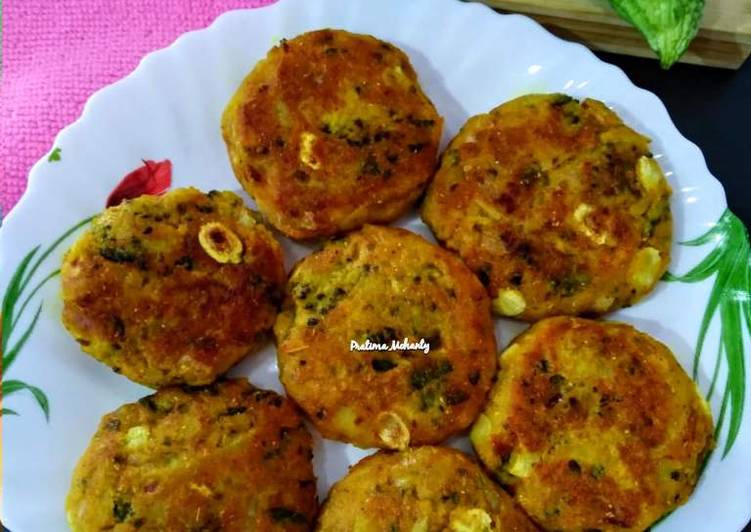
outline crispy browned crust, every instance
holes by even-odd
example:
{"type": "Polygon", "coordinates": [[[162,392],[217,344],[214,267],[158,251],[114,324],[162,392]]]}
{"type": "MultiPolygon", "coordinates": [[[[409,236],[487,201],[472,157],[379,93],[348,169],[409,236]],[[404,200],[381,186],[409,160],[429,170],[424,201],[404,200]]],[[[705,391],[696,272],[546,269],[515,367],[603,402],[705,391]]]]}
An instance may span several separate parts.
{"type": "Polygon", "coordinates": [[[395,46],[372,37],[335,30],[321,30],[304,34],[275,46],[245,79],[225,110],[222,121],[222,130],[235,175],[273,225],[288,236],[303,239],[332,235],[360,227],[367,222],[389,222],[404,213],[422,192],[434,170],[443,121],[419,86],[416,74],[405,54],[395,46]]]}
{"type": "Polygon", "coordinates": [[[601,314],[631,304],[650,291],[668,267],[672,227],[669,205],[670,188],[649,152],[649,140],[625,126],[619,117],[597,100],[577,101],[560,94],[524,96],[501,105],[489,113],[470,118],[442,156],[439,170],[427,193],[421,216],[442,243],[457,251],[488,288],[496,313],[530,321],[553,315],[601,314]],[[657,176],[647,185],[638,177],[636,167],[641,156],[645,167],[652,167],[657,176]]]}
{"type": "Polygon", "coordinates": [[[178,189],[159,197],[144,196],[107,210],[95,218],[90,229],[77,241],[64,258],[62,269],[63,323],[85,351],[134,381],[153,387],[175,384],[208,384],[253,350],[263,339],[274,323],[285,279],[281,247],[267,228],[257,221],[237,195],[227,192],[202,193],[194,189],[178,189]],[[201,246],[198,236],[201,226],[218,221],[238,236],[244,246],[239,264],[217,262],[201,246]]]}
{"type": "Polygon", "coordinates": [[[492,531],[533,531],[537,529],[519,509],[505,492],[492,482],[472,459],[457,450],[440,447],[419,447],[400,452],[381,451],[362,460],[350,469],[347,475],[334,485],[322,509],[317,528],[321,532],[335,532],[351,530],[384,531],[398,530],[487,532],[492,531]]]}
{"type": "Polygon", "coordinates": [[[483,463],[515,491],[517,501],[543,528],[559,530],[645,530],[656,520],[687,500],[695,486],[703,461],[713,444],[712,420],[706,403],[667,347],[629,325],[562,317],[542,320],[514,341],[502,355],[498,379],[487,407],[473,426],[471,439],[483,463]]]}
{"type": "Polygon", "coordinates": [[[316,482],[312,467],[312,440],[294,404],[273,392],[257,389],[239,378],[196,389],[167,388],[104,416],[94,437],[76,467],[67,501],[68,522],[74,532],[195,530],[236,532],[281,530],[298,531],[311,530],[317,513],[316,482]]]}
{"type": "Polygon", "coordinates": [[[281,380],[291,397],[304,409],[324,437],[350,442],[363,447],[401,448],[405,444],[437,443],[468,426],[484,403],[496,365],[495,340],[488,298],[479,282],[457,257],[404,229],[367,225],[363,230],[326,245],[322,250],[304,258],[293,270],[288,283],[288,296],[275,326],[281,380]],[[407,337],[414,343],[423,338],[431,344],[430,352],[350,351],[351,341],[385,343],[407,337]]]}

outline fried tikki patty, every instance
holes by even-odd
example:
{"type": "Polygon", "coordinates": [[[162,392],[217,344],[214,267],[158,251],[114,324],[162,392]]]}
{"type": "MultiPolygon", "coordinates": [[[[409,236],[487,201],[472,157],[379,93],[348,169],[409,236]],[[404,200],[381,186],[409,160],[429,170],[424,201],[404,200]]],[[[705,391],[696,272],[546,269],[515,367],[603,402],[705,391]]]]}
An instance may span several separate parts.
{"type": "Polygon", "coordinates": [[[643,531],[660,517],[686,501],[693,490],[704,459],[713,445],[712,421],[708,406],[667,347],[629,325],[594,321],[578,318],[560,317],[542,320],[516,339],[500,358],[499,380],[494,386],[489,403],[472,428],[471,440],[482,462],[515,492],[516,500],[536,522],[546,529],[566,531],[596,530],[643,531]]]}
{"type": "Polygon", "coordinates": [[[275,321],[285,279],[281,247],[270,232],[234,193],[211,191],[208,195],[190,188],[176,190],[161,196],[143,196],[106,210],[95,218],[90,228],[67,253],[62,264],[63,323],[85,352],[136,382],[155,388],[172,384],[208,384],[253,350],[265,337],[275,321]]]}
{"type": "Polygon", "coordinates": [[[372,37],[335,30],[322,30],[306,33],[275,46],[244,80],[223,114],[222,130],[235,175],[273,226],[292,238],[307,239],[337,234],[361,227],[366,222],[386,223],[402,215],[420,195],[434,171],[442,127],[442,119],[421,89],[415,72],[406,55],[395,46],[372,37]]]}
{"type": "Polygon", "coordinates": [[[649,140],[626,126],[618,116],[599,101],[588,99],[581,102],[560,94],[524,96],[506,103],[485,114],[470,118],[442,156],[440,167],[426,197],[421,215],[440,241],[459,254],[489,289],[495,314],[531,321],[554,315],[597,315],[628,305],[650,292],[668,267],[672,229],[669,201],[671,190],[657,162],[649,152],[649,140]]]}
{"type": "Polygon", "coordinates": [[[312,439],[299,413],[290,401],[272,392],[254,388],[247,381],[238,379],[216,383],[204,388],[167,388],[104,416],[94,437],[76,467],[67,501],[69,527],[75,532],[110,530],[118,531],[221,530],[226,532],[311,530],[317,513],[316,482],[312,466],[312,439]]]}
{"type": "Polygon", "coordinates": [[[515,505],[509,495],[491,481],[477,464],[466,455],[454,449],[426,446],[395,452],[383,451],[365,458],[351,468],[347,475],[334,485],[322,509],[317,528],[319,532],[359,531],[366,532],[387,531],[454,532],[533,531],[537,529],[515,505]]]}
{"type": "Polygon", "coordinates": [[[322,250],[306,257],[296,265],[288,282],[288,295],[274,328],[277,342],[280,379],[290,396],[304,409],[324,437],[349,442],[361,447],[404,448],[409,444],[436,443],[468,427],[484,404],[496,366],[495,339],[488,298],[480,283],[458,258],[407,230],[367,225],[363,230],[326,245],[322,250]]]}

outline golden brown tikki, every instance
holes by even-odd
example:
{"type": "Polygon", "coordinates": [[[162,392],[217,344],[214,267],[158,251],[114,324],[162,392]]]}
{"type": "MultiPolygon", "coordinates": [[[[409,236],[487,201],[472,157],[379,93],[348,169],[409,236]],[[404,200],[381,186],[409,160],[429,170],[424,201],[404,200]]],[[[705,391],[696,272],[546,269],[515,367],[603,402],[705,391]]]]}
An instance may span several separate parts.
{"type": "Polygon", "coordinates": [[[388,222],[402,215],[420,195],[434,171],[443,121],[420,87],[416,74],[406,55],[395,46],[370,36],[335,30],[321,30],[304,34],[275,46],[244,80],[223,114],[222,130],[235,175],[273,226],[292,238],[305,239],[333,235],[357,228],[368,222],[388,222]]]}
{"type": "Polygon", "coordinates": [[[482,407],[496,369],[495,338],[487,295],[476,277],[453,255],[406,230],[379,226],[366,226],[363,230],[333,242],[296,264],[288,282],[288,295],[274,328],[277,341],[280,379],[290,396],[303,408],[324,437],[349,442],[362,447],[404,448],[409,444],[436,443],[468,427],[482,407]]]}
{"type": "Polygon", "coordinates": [[[600,314],[629,305],[651,291],[668,267],[672,227],[669,203],[671,189],[649,149],[649,139],[627,127],[616,114],[599,101],[587,99],[580,102],[562,94],[524,96],[501,105],[489,113],[470,118],[442,156],[440,167],[425,199],[422,216],[440,241],[458,253],[488,288],[495,314],[531,321],[554,315],[600,314]]]}
{"type": "Polygon", "coordinates": [[[272,392],[254,388],[245,379],[218,382],[203,388],[167,388],[104,416],[94,437],[76,467],[67,501],[68,522],[73,532],[115,531],[220,530],[227,532],[311,530],[317,513],[316,482],[312,467],[312,439],[297,410],[289,400],[272,392]]]}
{"type": "Polygon", "coordinates": [[[527,514],[545,529],[567,531],[596,530],[618,530],[641,531],[688,499],[694,488],[704,459],[713,445],[712,421],[708,406],[667,347],[629,325],[563,317],[542,320],[518,337],[501,356],[498,381],[493,389],[489,403],[472,428],[471,440],[481,460],[513,493],[527,514]]]}
{"type": "Polygon", "coordinates": [[[399,452],[382,451],[364,459],[350,469],[347,475],[334,485],[323,507],[317,526],[318,532],[364,531],[477,532],[512,532],[537,530],[506,493],[491,481],[474,461],[459,451],[441,447],[418,447],[399,452]]]}
{"type": "Polygon", "coordinates": [[[207,194],[190,188],[176,190],[161,196],[143,196],[108,209],[94,219],[89,230],[77,241],[64,258],[62,269],[63,323],[85,352],[136,382],[153,387],[184,383],[193,385],[208,384],[257,347],[274,323],[285,280],[281,247],[270,232],[243,203],[238,196],[229,192],[211,192],[207,194]]]}

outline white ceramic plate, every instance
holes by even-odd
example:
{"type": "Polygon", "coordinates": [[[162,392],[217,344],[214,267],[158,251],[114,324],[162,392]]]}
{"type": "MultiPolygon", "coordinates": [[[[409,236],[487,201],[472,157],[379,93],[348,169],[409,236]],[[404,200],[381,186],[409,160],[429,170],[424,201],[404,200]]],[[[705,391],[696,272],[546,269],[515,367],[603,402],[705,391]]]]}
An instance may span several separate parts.
{"type": "MultiPolygon", "coordinates": [[[[0,287],[6,294],[5,314],[16,324],[5,346],[4,406],[19,415],[3,415],[3,523],[15,532],[66,530],[64,502],[73,468],[103,414],[150,392],[84,355],[60,324],[59,278],[53,275],[37,292],[34,288],[57,269],[76,232],[50,248],[65,231],[103,208],[106,197],[121,177],[140,164],[141,159],[171,159],[174,165],[173,187],[192,185],[204,189],[241,190],[230,169],[219,129],[221,111],[243,77],[278,39],[325,26],[366,33],[394,42],[408,53],[426,91],[446,120],[444,144],[467,118],[523,93],[559,91],[601,99],[614,108],[629,124],[653,138],[653,148],[674,189],[672,206],[676,228],[671,272],[686,273],[708,256],[714,258],[684,281],[662,282],[644,302],[609,317],[631,323],[668,344],[691,375],[702,318],[709,307],[707,332],[695,374],[701,389],[708,394],[715,375],[710,399],[716,421],[721,418],[718,445],[691,500],[657,525],[664,531],[738,531],[751,515],[751,415],[741,412],[745,393],[744,367],[751,366],[748,245],[742,225],[727,211],[723,188],[709,173],[699,149],[679,134],[657,96],[635,87],[620,70],[599,60],[585,48],[559,40],[525,17],[497,14],[483,6],[447,0],[284,0],[267,8],[226,13],[207,29],[184,35],[170,47],[147,56],[130,76],[92,96],[79,120],[57,136],[58,160],[45,158],[33,167],[27,194],[5,220],[0,237],[0,287]],[[25,257],[37,244],[41,246],[26,269],[20,294],[9,284],[25,257]],[[677,244],[710,232],[701,246],[677,244]],[[721,283],[714,307],[708,305],[716,277],[721,283]],[[49,405],[49,421],[40,406],[49,405]]],[[[369,452],[318,439],[315,460],[321,498],[350,465],[369,452]]],[[[281,391],[272,344],[232,370],[258,385],[281,391]]],[[[497,331],[503,347],[524,327],[499,319],[497,331]]],[[[284,240],[288,266],[311,250],[284,240]]],[[[399,224],[429,237],[429,232],[414,214],[399,224]]],[[[466,439],[451,442],[467,449],[466,439]]]]}

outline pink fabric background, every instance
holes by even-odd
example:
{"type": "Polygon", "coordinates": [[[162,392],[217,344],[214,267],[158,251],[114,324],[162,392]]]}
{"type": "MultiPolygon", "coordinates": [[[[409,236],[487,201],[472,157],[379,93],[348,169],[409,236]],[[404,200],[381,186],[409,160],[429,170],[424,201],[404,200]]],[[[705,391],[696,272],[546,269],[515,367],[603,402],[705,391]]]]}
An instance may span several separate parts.
{"type": "Polygon", "coordinates": [[[274,0],[4,0],[2,4],[3,14],[3,73],[0,88],[0,205],[6,214],[24,192],[30,167],[48,152],[58,131],[78,117],[87,98],[96,90],[119,79],[132,71],[145,54],[168,45],[184,32],[205,27],[225,10],[270,5],[274,0]]]}

